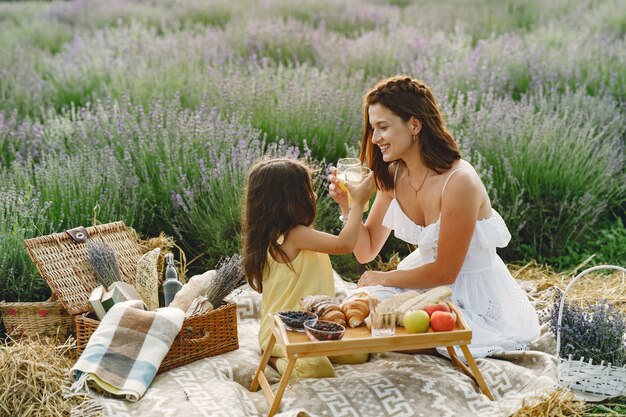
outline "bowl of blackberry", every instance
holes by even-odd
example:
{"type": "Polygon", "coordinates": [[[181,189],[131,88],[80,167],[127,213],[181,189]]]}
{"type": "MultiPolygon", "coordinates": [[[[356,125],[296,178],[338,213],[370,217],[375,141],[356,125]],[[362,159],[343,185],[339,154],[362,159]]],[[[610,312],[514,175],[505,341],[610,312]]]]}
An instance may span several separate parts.
{"type": "Polygon", "coordinates": [[[321,320],[308,320],[304,322],[304,327],[307,334],[312,341],[325,341],[340,340],[345,333],[345,327],[340,324],[329,321],[321,320]]]}
{"type": "Polygon", "coordinates": [[[291,331],[302,332],[306,332],[303,325],[305,321],[309,320],[313,322],[317,320],[317,315],[311,312],[298,310],[287,310],[283,311],[277,311],[276,314],[281,320],[284,324],[286,329],[291,331]]]}

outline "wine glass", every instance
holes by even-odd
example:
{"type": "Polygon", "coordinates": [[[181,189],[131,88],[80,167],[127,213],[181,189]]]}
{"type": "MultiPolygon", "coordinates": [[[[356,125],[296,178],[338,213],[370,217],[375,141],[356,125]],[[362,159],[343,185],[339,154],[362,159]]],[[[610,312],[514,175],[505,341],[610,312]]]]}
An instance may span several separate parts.
{"type": "Polygon", "coordinates": [[[361,161],[357,158],[348,157],[350,158],[343,158],[339,159],[337,163],[335,175],[339,182],[339,186],[341,190],[347,193],[348,191],[345,185],[346,180],[345,173],[346,170],[351,167],[356,167],[361,166],[361,161]]]}
{"type": "MultiPolygon", "coordinates": [[[[346,182],[353,184],[359,184],[368,176],[371,171],[368,167],[361,165],[356,166],[351,166],[345,169],[344,174],[346,182]]],[[[348,191],[348,207],[350,210],[352,203],[352,197],[348,191]]],[[[368,211],[369,207],[369,201],[367,201],[364,206],[364,212],[368,211]]]]}

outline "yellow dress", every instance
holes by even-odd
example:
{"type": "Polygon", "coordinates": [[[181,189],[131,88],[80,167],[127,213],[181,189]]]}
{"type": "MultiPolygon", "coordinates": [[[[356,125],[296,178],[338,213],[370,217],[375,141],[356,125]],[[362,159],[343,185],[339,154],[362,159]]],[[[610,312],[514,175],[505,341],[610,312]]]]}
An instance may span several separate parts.
{"type": "MultiPolygon", "coordinates": [[[[292,270],[288,264],[276,262],[268,252],[268,270],[263,280],[262,305],[262,317],[259,334],[259,342],[262,349],[266,347],[271,335],[267,314],[280,310],[301,309],[300,299],[310,295],[327,295],[334,298],[335,293],[332,266],[328,255],[312,251],[302,250],[291,262],[292,270]]],[[[358,355],[343,355],[334,357],[330,360],[326,357],[301,358],[297,360],[291,377],[308,378],[333,377],[335,373],[331,362],[356,364],[366,362],[369,357],[368,353],[358,355]]],[[[278,357],[276,364],[279,373],[283,374],[287,363],[284,353],[276,343],[272,351],[272,356],[278,357]]]]}
{"type": "MultiPolygon", "coordinates": [[[[334,285],[332,267],[328,255],[306,250],[302,250],[291,262],[292,270],[288,264],[276,262],[268,252],[268,270],[263,280],[262,305],[262,317],[259,334],[259,342],[262,349],[266,347],[271,335],[267,314],[280,310],[286,310],[301,309],[300,299],[310,295],[327,295],[334,298],[334,285]]],[[[292,377],[334,377],[334,370],[332,365],[326,357],[299,359],[296,363],[292,377]]],[[[272,351],[272,356],[283,358],[286,356],[276,343],[272,351]]],[[[286,359],[279,359],[276,365],[281,375],[286,367],[286,359]]]]}
{"type": "MultiPolygon", "coordinates": [[[[301,250],[291,263],[293,270],[285,263],[279,263],[268,253],[268,258],[269,269],[263,279],[262,306],[262,316],[259,334],[259,341],[262,348],[266,346],[271,334],[267,314],[282,310],[301,310],[300,299],[310,295],[326,295],[334,298],[334,285],[332,268],[329,255],[306,250],[301,250]]],[[[272,352],[272,356],[284,356],[281,350],[276,344],[272,352]]]]}

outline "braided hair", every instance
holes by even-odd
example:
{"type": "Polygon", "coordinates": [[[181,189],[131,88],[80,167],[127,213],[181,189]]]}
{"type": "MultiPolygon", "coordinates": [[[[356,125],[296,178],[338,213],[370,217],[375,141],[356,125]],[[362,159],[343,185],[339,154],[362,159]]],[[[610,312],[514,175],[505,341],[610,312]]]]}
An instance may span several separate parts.
{"type": "Polygon", "coordinates": [[[431,89],[421,81],[407,76],[396,76],[381,81],[364,96],[364,129],[361,144],[360,159],[366,162],[375,173],[378,189],[391,190],[394,186],[393,176],[389,169],[389,163],[384,161],[380,149],[371,142],[373,130],[370,124],[368,111],[370,106],[374,104],[380,104],[398,116],[404,121],[409,121],[413,116],[422,122],[422,127],[417,137],[420,145],[422,160],[429,168],[438,173],[448,170],[455,161],[461,158],[458,147],[453,137],[445,126],[442,115],[431,89]]]}

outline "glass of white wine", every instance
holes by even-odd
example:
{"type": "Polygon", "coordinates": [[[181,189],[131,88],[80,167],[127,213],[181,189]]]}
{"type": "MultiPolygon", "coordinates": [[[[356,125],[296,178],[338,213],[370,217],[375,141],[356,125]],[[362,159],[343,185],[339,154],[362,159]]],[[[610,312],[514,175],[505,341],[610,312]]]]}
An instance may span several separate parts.
{"type": "MultiPolygon", "coordinates": [[[[351,184],[360,184],[367,176],[371,171],[368,167],[361,165],[356,166],[351,166],[345,169],[344,173],[345,181],[351,184]]],[[[350,210],[352,203],[352,197],[348,191],[348,206],[350,210]]],[[[365,213],[369,208],[369,201],[365,203],[364,209],[365,213]]]]}
{"type": "Polygon", "coordinates": [[[351,167],[357,167],[361,166],[361,161],[357,158],[348,157],[350,158],[343,158],[339,159],[337,163],[335,175],[339,182],[339,186],[341,190],[347,193],[348,191],[345,185],[346,180],[345,173],[346,170],[351,167]]]}

